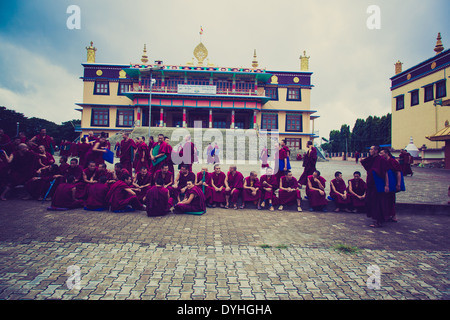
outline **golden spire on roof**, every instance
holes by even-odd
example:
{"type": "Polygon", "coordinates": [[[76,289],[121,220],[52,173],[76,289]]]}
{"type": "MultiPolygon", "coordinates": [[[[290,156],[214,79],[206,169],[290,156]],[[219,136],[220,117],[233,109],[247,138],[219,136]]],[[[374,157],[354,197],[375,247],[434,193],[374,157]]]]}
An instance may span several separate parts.
{"type": "Polygon", "coordinates": [[[306,56],[306,51],[304,51],[303,54],[303,56],[300,56],[301,66],[301,71],[308,71],[309,69],[309,56],[306,56]]]}
{"type": "Polygon", "coordinates": [[[434,50],[436,53],[436,55],[442,52],[444,49],[441,39],[441,35],[439,31],[437,38],[436,46],[435,46],[434,50]]]}
{"type": "Polygon", "coordinates": [[[143,54],[141,59],[142,63],[146,64],[148,61],[147,51],[146,48],[146,44],[144,44],[143,54]]]}
{"type": "Polygon", "coordinates": [[[194,56],[198,61],[197,65],[203,65],[204,60],[205,60],[208,55],[208,51],[201,41],[195,48],[193,54],[194,52],[194,56]]]}
{"type": "Polygon", "coordinates": [[[253,68],[257,68],[258,67],[258,63],[256,53],[256,49],[254,49],[254,53],[253,57],[252,66],[253,68]]]}
{"type": "Polygon", "coordinates": [[[93,48],[93,43],[91,40],[89,47],[86,47],[87,53],[87,63],[95,63],[95,53],[97,50],[94,46],[93,48]]]}

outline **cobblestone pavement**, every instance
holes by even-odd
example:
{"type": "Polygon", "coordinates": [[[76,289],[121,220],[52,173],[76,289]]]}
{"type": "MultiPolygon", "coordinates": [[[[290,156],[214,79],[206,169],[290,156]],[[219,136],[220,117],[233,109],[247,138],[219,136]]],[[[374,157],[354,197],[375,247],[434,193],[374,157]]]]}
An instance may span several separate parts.
{"type": "Polygon", "coordinates": [[[239,210],[211,209],[202,216],[168,214],[164,217],[150,218],[143,212],[125,213],[74,211],[56,212],[46,210],[48,203],[12,199],[0,204],[0,299],[181,299],[185,300],[292,299],[449,299],[449,260],[448,215],[422,215],[407,211],[398,212],[399,223],[390,223],[379,229],[371,229],[365,214],[322,212],[318,213],[289,210],[272,212],[251,209],[239,210]],[[380,269],[379,288],[369,288],[366,282],[377,275],[370,271],[373,265],[380,269]],[[351,255],[334,249],[337,243],[357,247],[357,251],[351,255]],[[76,283],[76,272],[67,272],[70,266],[78,266],[80,279],[79,288],[70,286],[76,283]]]}

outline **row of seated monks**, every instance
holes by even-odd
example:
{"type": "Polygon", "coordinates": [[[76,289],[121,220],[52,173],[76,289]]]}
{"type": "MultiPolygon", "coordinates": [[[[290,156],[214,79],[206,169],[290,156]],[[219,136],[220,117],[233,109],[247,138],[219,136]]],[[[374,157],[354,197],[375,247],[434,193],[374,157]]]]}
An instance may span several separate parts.
{"type": "MultiPolygon", "coordinates": [[[[70,159],[70,164],[64,163],[64,156],[60,165],[52,165],[36,179],[29,180],[25,185],[32,198],[52,197],[52,204],[48,209],[59,210],[81,208],[88,210],[110,210],[114,212],[122,212],[138,210],[146,210],[148,216],[158,216],[168,214],[172,209],[176,213],[204,214],[206,207],[214,208],[219,207],[223,208],[244,209],[248,203],[253,203],[259,210],[268,207],[272,212],[276,206],[281,211],[286,205],[297,204],[297,211],[301,211],[301,186],[290,171],[280,177],[270,168],[266,168],[266,173],[259,178],[254,170],[245,178],[234,165],[230,165],[228,173],[222,172],[220,164],[216,164],[212,173],[205,167],[196,174],[190,170],[191,166],[182,164],[176,176],[170,171],[168,165],[164,165],[154,173],[143,167],[132,177],[128,171],[122,167],[120,163],[116,163],[113,171],[108,170],[105,164],[97,165],[91,161],[85,169],[79,166],[76,158],[70,159]]],[[[355,172],[347,187],[341,173],[337,172],[330,184],[330,198],[336,202],[336,211],[364,209],[366,186],[359,172],[355,172]]],[[[306,195],[312,210],[324,210],[328,203],[325,190],[325,181],[318,170],[308,177],[306,195]]]]}

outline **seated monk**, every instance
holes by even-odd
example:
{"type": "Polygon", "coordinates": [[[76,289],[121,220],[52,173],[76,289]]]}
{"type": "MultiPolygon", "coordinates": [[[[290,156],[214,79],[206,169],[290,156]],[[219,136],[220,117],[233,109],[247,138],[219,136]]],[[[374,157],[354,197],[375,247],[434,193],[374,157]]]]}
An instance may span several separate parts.
{"type": "Polygon", "coordinates": [[[87,200],[86,198],[84,209],[87,210],[98,211],[107,210],[109,207],[106,197],[109,190],[109,186],[107,183],[107,177],[104,175],[102,175],[97,182],[89,186],[89,191],[87,195],[87,200]]]}
{"type": "Polygon", "coordinates": [[[144,206],[142,205],[137,197],[135,192],[133,191],[132,180],[131,175],[125,174],[121,178],[121,180],[116,181],[110,188],[106,197],[108,202],[110,206],[111,211],[116,212],[122,212],[138,210],[143,210],[144,206]]]}
{"type": "Polygon", "coordinates": [[[52,182],[59,173],[59,168],[57,164],[52,164],[51,166],[43,167],[38,169],[35,176],[26,182],[24,186],[29,195],[23,199],[33,199],[42,200],[48,190],[50,198],[53,194],[55,189],[52,185],[52,182]],[[52,187],[50,190],[50,185],[52,187]]]}
{"type": "Polygon", "coordinates": [[[206,199],[203,193],[199,188],[195,186],[195,180],[188,180],[186,186],[186,190],[184,195],[184,199],[178,203],[174,207],[176,213],[189,213],[202,214],[206,212],[206,199]]]}
{"type": "Polygon", "coordinates": [[[225,200],[226,202],[225,191],[225,187],[226,189],[225,182],[226,177],[225,175],[221,170],[220,164],[215,164],[214,167],[214,171],[211,175],[211,184],[213,189],[212,192],[212,207],[214,208],[219,204],[223,209],[224,205],[225,200]]]}
{"type": "Polygon", "coordinates": [[[97,169],[96,163],[94,161],[90,161],[88,164],[87,168],[84,169],[82,175],[82,180],[77,183],[76,198],[85,200],[87,196],[89,187],[92,184],[96,183],[98,181],[94,179],[96,179],[97,169]]]}
{"type": "Polygon", "coordinates": [[[243,201],[241,207],[239,208],[244,209],[245,207],[245,202],[250,201],[257,205],[258,210],[260,210],[261,192],[260,188],[261,186],[259,179],[258,179],[256,171],[251,171],[249,176],[244,179],[243,189],[242,193],[243,197],[243,201]]]}
{"type": "Polygon", "coordinates": [[[230,208],[230,199],[233,204],[233,207],[235,210],[238,209],[237,204],[238,199],[241,194],[243,187],[243,182],[244,178],[242,174],[238,171],[235,165],[231,165],[225,179],[225,192],[226,204],[225,208],[230,208]]]}
{"type": "Polygon", "coordinates": [[[195,184],[196,176],[193,172],[189,171],[189,165],[187,164],[182,164],[180,168],[180,171],[177,176],[175,180],[175,182],[173,186],[174,190],[174,199],[175,197],[179,203],[184,196],[185,191],[186,193],[187,187],[187,181],[194,181],[194,185],[195,184]]]}
{"type": "Polygon", "coordinates": [[[278,199],[275,192],[278,188],[277,176],[273,174],[273,169],[269,167],[266,170],[266,174],[262,175],[260,179],[261,200],[260,207],[264,209],[266,202],[267,200],[269,204],[269,210],[272,211],[274,210],[273,206],[278,204],[278,199]]]}
{"type": "Polygon", "coordinates": [[[348,181],[348,193],[350,201],[351,208],[353,209],[353,212],[356,212],[364,210],[366,203],[366,196],[367,186],[365,182],[361,177],[361,173],[359,171],[355,171],[353,175],[354,178],[348,181]]]}
{"type": "Polygon", "coordinates": [[[295,202],[297,203],[297,209],[300,213],[302,211],[301,204],[301,196],[300,187],[296,178],[293,176],[291,171],[287,171],[286,175],[280,178],[279,189],[279,199],[280,205],[278,210],[283,210],[283,206],[295,202]]]}
{"type": "Polygon", "coordinates": [[[133,184],[136,189],[137,196],[139,200],[143,203],[143,200],[148,190],[151,186],[152,182],[152,176],[150,172],[148,172],[148,168],[145,166],[141,166],[139,170],[136,174],[133,180],[133,184]]]}
{"type": "Polygon", "coordinates": [[[321,176],[319,171],[315,170],[312,175],[307,176],[307,180],[306,193],[308,198],[310,207],[311,207],[310,211],[316,211],[318,210],[327,211],[326,207],[328,203],[326,197],[325,188],[325,184],[326,180],[321,176]]]}
{"type": "Polygon", "coordinates": [[[160,178],[164,179],[163,180],[163,184],[164,188],[168,189],[170,193],[170,196],[173,197],[175,196],[175,192],[173,186],[174,181],[174,177],[173,172],[169,171],[169,165],[167,164],[163,164],[160,169],[154,172],[153,177],[153,182],[155,182],[160,178]]]}
{"type": "Polygon", "coordinates": [[[346,212],[350,212],[350,211],[347,207],[349,203],[349,199],[347,193],[347,187],[342,177],[342,173],[338,171],[336,172],[335,173],[335,179],[331,180],[330,185],[330,197],[335,201],[336,205],[336,209],[333,211],[338,212],[341,210],[345,210],[346,212]]]}
{"type": "Polygon", "coordinates": [[[154,186],[151,186],[148,190],[144,198],[144,202],[146,207],[147,215],[149,217],[157,216],[161,216],[165,215],[170,212],[170,210],[173,205],[173,198],[170,197],[170,193],[168,189],[164,185],[164,181],[162,177],[159,177],[156,181],[154,186]]]}
{"type": "Polygon", "coordinates": [[[67,182],[60,183],[56,189],[52,199],[51,207],[48,208],[48,210],[63,210],[79,208],[83,207],[83,201],[75,198],[76,187],[75,182],[75,177],[71,176],[67,178],[67,182]]]}
{"type": "Polygon", "coordinates": [[[214,190],[211,183],[211,175],[208,171],[207,167],[202,167],[201,171],[197,173],[196,186],[204,193],[207,203],[207,207],[212,207],[212,200],[213,190],[214,190]]]}

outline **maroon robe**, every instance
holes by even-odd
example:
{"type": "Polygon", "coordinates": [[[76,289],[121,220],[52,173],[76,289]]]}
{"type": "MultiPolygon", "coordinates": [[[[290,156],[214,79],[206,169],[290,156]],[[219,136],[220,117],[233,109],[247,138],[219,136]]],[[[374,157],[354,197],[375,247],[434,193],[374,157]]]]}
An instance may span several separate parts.
{"type": "MultiPolygon", "coordinates": [[[[325,194],[323,195],[320,194],[319,191],[310,189],[307,183],[306,192],[310,207],[314,208],[318,207],[325,206],[328,204],[326,197],[326,195],[325,190],[323,190],[325,194]]],[[[307,179],[311,182],[311,186],[314,188],[319,188],[318,184],[314,181],[313,175],[309,175],[307,179]]],[[[324,188],[325,186],[326,180],[321,176],[317,177],[324,188]]]]}
{"type": "Polygon", "coordinates": [[[208,185],[198,185],[199,188],[204,194],[207,202],[211,204],[212,202],[212,197],[214,189],[211,183],[212,179],[211,177],[211,173],[207,172],[206,171],[204,176],[202,171],[201,171],[197,173],[197,183],[202,182],[204,177],[204,182],[208,185]]]}
{"type": "Polygon", "coordinates": [[[212,202],[221,203],[222,203],[226,201],[225,195],[225,185],[224,183],[226,176],[224,172],[219,172],[221,173],[217,175],[214,171],[211,175],[212,182],[216,188],[224,187],[221,191],[216,191],[213,187],[212,202]]]}
{"type": "Polygon", "coordinates": [[[162,161],[155,165],[152,162],[150,157],[150,161],[152,164],[152,172],[154,173],[159,170],[161,169],[164,164],[168,164],[170,169],[170,166],[168,162],[168,161],[170,149],[168,144],[164,141],[160,143],[155,143],[152,149],[157,145],[159,145],[159,147],[158,154],[156,155],[164,154],[167,156],[165,160],[162,161]]]}
{"type": "Polygon", "coordinates": [[[278,199],[275,193],[275,192],[278,188],[278,180],[276,176],[277,175],[269,175],[271,176],[266,175],[262,175],[260,179],[261,188],[260,186],[261,194],[261,200],[267,200],[271,199],[272,200],[272,204],[275,205],[278,203],[278,199]],[[269,188],[267,187],[271,187],[272,190],[270,191],[265,190],[264,188],[269,188]],[[266,182],[270,185],[269,186],[263,183],[266,182]]]}
{"type": "Polygon", "coordinates": [[[378,223],[382,223],[384,220],[384,213],[386,210],[386,202],[384,199],[384,192],[378,192],[376,186],[374,176],[374,172],[379,177],[384,180],[386,175],[388,164],[387,160],[381,156],[378,155],[374,156],[370,156],[360,161],[363,166],[367,172],[367,192],[366,196],[367,212],[367,217],[370,217],[378,223]]]}
{"type": "Polygon", "coordinates": [[[226,195],[229,195],[230,197],[231,202],[236,203],[237,203],[238,199],[238,198],[241,194],[243,187],[243,182],[244,178],[242,174],[238,171],[237,170],[233,176],[230,171],[227,174],[227,181],[228,185],[231,190],[230,191],[226,191],[226,195]]]}
{"type": "Polygon", "coordinates": [[[38,169],[42,167],[48,166],[56,162],[55,161],[54,157],[48,152],[45,152],[45,156],[41,155],[43,154],[36,153],[35,169],[37,170],[38,169]]]}
{"type": "Polygon", "coordinates": [[[152,186],[147,192],[145,198],[145,202],[147,214],[148,217],[155,216],[161,216],[165,215],[170,212],[170,208],[172,207],[173,203],[173,198],[170,197],[168,189],[161,186],[152,186]]]}
{"type": "Polygon", "coordinates": [[[401,152],[399,155],[399,161],[403,175],[405,176],[409,174],[413,174],[411,167],[411,163],[412,164],[414,160],[410,153],[407,152],[403,153],[401,152]]]}
{"type": "MultiPolygon", "coordinates": [[[[49,168],[41,170],[41,173],[39,174],[36,173],[36,176],[32,178],[25,183],[25,188],[32,198],[37,199],[44,196],[49,189],[52,181],[53,181],[53,176],[58,173],[53,171],[49,168]]],[[[54,186],[49,194],[50,198],[54,193],[54,186]]]]}
{"type": "MultiPolygon", "coordinates": [[[[98,151],[94,151],[92,146],[92,148],[90,148],[86,155],[86,166],[88,165],[90,161],[94,161],[96,164],[97,167],[100,164],[104,164],[105,162],[103,158],[104,152],[98,151]]],[[[108,141],[105,140],[104,142],[99,142],[98,150],[99,149],[103,149],[101,148],[107,149],[108,145],[108,141]]],[[[95,144],[98,142],[95,142],[94,145],[95,147],[95,144]]]]}
{"type": "Polygon", "coordinates": [[[70,183],[60,183],[56,189],[52,199],[51,207],[54,209],[70,209],[79,208],[83,207],[83,201],[79,200],[74,200],[72,191],[76,184],[70,183]]]}
{"type": "Polygon", "coordinates": [[[133,148],[136,148],[136,145],[133,139],[129,138],[128,140],[122,140],[120,144],[120,163],[122,164],[122,168],[126,169],[130,173],[132,173],[132,166],[133,148]]]}
{"type": "Polygon", "coordinates": [[[35,139],[33,141],[36,145],[36,147],[32,149],[36,149],[41,145],[43,145],[44,146],[46,151],[49,152],[51,152],[52,148],[53,143],[54,144],[53,138],[47,135],[43,136],[40,133],[33,138],[31,139],[35,139]]]}
{"type": "MultiPolygon", "coordinates": [[[[386,210],[384,212],[384,219],[387,220],[396,216],[395,204],[396,202],[396,192],[389,192],[385,193],[386,210]]],[[[402,168],[398,161],[391,157],[387,160],[388,165],[387,170],[392,170],[394,173],[395,177],[397,177],[397,173],[402,172],[402,168]]]]}
{"type": "Polygon", "coordinates": [[[148,161],[148,157],[149,151],[147,144],[144,142],[142,142],[137,145],[137,149],[133,163],[133,166],[135,170],[135,172],[139,172],[142,167],[145,167],[149,169],[148,161]],[[144,159],[142,162],[142,158],[144,159]]]}
{"type": "Polygon", "coordinates": [[[129,194],[125,189],[131,188],[131,186],[127,184],[123,181],[119,180],[114,183],[110,188],[108,192],[106,197],[107,201],[110,205],[111,211],[117,212],[126,209],[126,207],[130,205],[133,209],[137,210],[141,210],[143,207],[139,200],[138,200],[137,196],[129,194]]]}
{"type": "Polygon", "coordinates": [[[74,176],[75,180],[75,182],[79,182],[82,178],[83,170],[82,166],[78,165],[74,167],[70,166],[60,173],[66,178],[66,179],[71,176],[74,176]]]}
{"type": "Polygon", "coordinates": [[[253,195],[251,190],[250,189],[246,189],[243,187],[242,191],[243,197],[243,201],[256,201],[260,199],[261,197],[261,189],[260,191],[261,184],[258,178],[255,179],[255,181],[251,181],[249,176],[245,178],[245,182],[246,186],[258,188],[257,189],[256,195],[253,195]]]}
{"type": "Polygon", "coordinates": [[[143,204],[143,200],[149,188],[150,190],[152,183],[152,176],[148,171],[146,175],[142,175],[139,171],[136,176],[136,180],[135,183],[140,186],[148,185],[147,187],[141,188],[139,192],[136,192],[138,198],[143,204]]]}
{"type": "Polygon", "coordinates": [[[185,175],[182,174],[180,170],[179,180],[178,178],[178,180],[176,189],[174,189],[174,197],[176,198],[180,195],[182,195],[181,190],[181,189],[186,187],[187,185],[187,181],[193,181],[193,183],[195,183],[195,179],[196,177],[194,173],[190,171],[185,175]]]}
{"type": "Polygon", "coordinates": [[[92,147],[90,144],[86,143],[79,143],[77,146],[77,154],[79,158],[79,165],[83,167],[83,168],[87,167],[87,160],[86,158],[87,154],[91,148],[92,147]]]}
{"type": "MultiPolygon", "coordinates": [[[[298,200],[296,199],[301,199],[301,195],[300,190],[291,191],[291,192],[284,190],[279,189],[279,202],[282,206],[283,205],[289,204],[298,200]]],[[[294,177],[293,177],[288,181],[287,177],[283,176],[280,183],[282,188],[291,188],[295,189],[299,187],[298,180],[294,177]]]]}
{"type": "MultiPolygon", "coordinates": [[[[89,188],[91,184],[84,181],[84,177],[78,182],[76,184],[76,198],[79,199],[86,199],[88,194],[89,188]]],[[[96,172],[97,174],[97,170],[96,168],[93,172],[88,168],[87,168],[83,170],[84,175],[85,174],[88,181],[93,177],[95,178],[96,172]]]]}
{"type": "Polygon", "coordinates": [[[106,197],[109,190],[109,187],[107,183],[102,183],[98,182],[89,186],[89,191],[86,198],[85,205],[86,209],[91,210],[95,210],[105,208],[103,209],[108,209],[108,205],[107,198],[106,197]]]}
{"type": "Polygon", "coordinates": [[[301,176],[298,181],[301,185],[307,185],[307,182],[308,176],[312,175],[313,173],[316,169],[317,155],[317,151],[315,147],[312,147],[304,156],[303,160],[303,164],[304,170],[301,176]]]}
{"type": "Polygon", "coordinates": [[[335,200],[337,205],[342,206],[340,205],[345,205],[349,203],[349,197],[348,197],[344,200],[341,196],[334,192],[333,191],[331,187],[331,183],[335,187],[336,191],[342,194],[347,191],[347,187],[344,180],[340,180],[334,179],[330,181],[330,197],[334,199],[335,200]]]}
{"type": "Polygon", "coordinates": [[[185,143],[179,153],[179,157],[183,159],[181,164],[185,164],[188,165],[190,171],[192,171],[192,164],[194,163],[195,157],[195,144],[189,141],[185,143]]]}
{"type": "Polygon", "coordinates": [[[19,151],[13,151],[13,159],[10,164],[9,185],[10,187],[14,187],[19,185],[23,185],[30,179],[34,176],[35,172],[34,168],[34,164],[36,157],[35,153],[31,151],[26,151],[21,154],[19,151]]]}
{"type": "MultiPolygon", "coordinates": [[[[358,195],[361,196],[365,194],[367,190],[367,186],[365,182],[361,179],[360,178],[358,182],[354,179],[350,179],[348,182],[349,188],[348,186],[349,189],[351,184],[352,191],[358,195]]],[[[353,208],[360,208],[365,206],[366,205],[366,201],[365,199],[361,200],[353,195],[349,192],[348,193],[348,197],[349,195],[350,202],[353,208]]]]}
{"type": "Polygon", "coordinates": [[[205,212],[206,210],[206,199],[203,193],[200,189],[200,188],[194,186],[190,189],[186,189],[185,196],[187,198],[189,198],[192,193],[194,197],[190,203],[188,204],[179,203],[175,205],[175,209],[177,213],[196,212],[205,212]]]}

